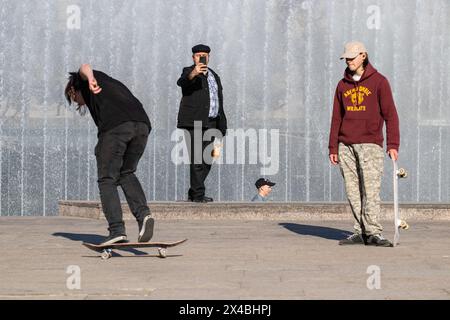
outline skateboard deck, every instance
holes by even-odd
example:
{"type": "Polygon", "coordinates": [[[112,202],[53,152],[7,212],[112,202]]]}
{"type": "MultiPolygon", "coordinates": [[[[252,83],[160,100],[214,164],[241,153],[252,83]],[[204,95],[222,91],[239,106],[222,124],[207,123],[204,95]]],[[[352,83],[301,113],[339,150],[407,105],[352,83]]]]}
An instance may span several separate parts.
{"type": "Polygon", "coordinates": [[[125,249],[130,248],[134,249],[139,248],[157,248],[158,250],[159,257],[164,258],[166,257],[167,251],[166,249],[172,247],[179,245],[187,241],[188,239],[178,241],[174,242],[129,242],[119,243],[107,245],[95,244],[84,242],[82,244],[89,249],[97,252],[101,253],[101,257],[104,261],[112,257],[112,253],[114,249],[125,249]]]}
{"type": "Polygon", "coordinates": [[[394,229],[395,231],[393,245],[394,247],[399,244],[400,236],[400,229],[406,230],[410,228],[406,221],[401,219],[399,210],[398,197],[398,179],[407,177],[407,171],[402,168],[398,169],[397,162],[392,158],[393,164],[393,182],[394,204],[394,229]]]}

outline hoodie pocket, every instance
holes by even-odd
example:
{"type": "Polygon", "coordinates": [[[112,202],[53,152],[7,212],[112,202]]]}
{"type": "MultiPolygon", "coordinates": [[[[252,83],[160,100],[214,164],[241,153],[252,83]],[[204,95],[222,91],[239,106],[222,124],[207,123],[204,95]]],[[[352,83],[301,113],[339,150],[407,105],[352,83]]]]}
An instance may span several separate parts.
{"type": "Polygon", "coordinates": [[[366,129],[367,122],[366,120],[356,119],[344,119],[341,126],[340,133],[341,136],[349,138],[354,138],[360,136],[360,135],[365,133],[366,129]]]}
{"type": "Polygon", "coordinates": [[[366,122],[366,126],[367,130],[370,134],[375,135],[380,134],[380,133],[382,130],[382,121],[378,120],[367,120],[366,122]]]}

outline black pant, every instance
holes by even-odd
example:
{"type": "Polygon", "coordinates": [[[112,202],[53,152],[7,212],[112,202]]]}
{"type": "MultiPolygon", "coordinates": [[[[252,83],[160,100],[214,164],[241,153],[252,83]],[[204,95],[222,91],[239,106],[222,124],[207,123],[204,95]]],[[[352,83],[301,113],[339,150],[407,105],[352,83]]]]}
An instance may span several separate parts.
{"type": "Polygon", "coordinates": [[[118,234],[125,235],[125,227],[123,219],[119,195],[117,187],[120,185],[125,195],[128,204],[132,213],[137,220],[142,220],[146,215],[150,214],[150,210],[147,204],[146,198],[140,183],[135,175],[138,163],[145,149],[149,133],[149,129],[146,123],[130,121],[122,124],[100,135],[95,150],[98,172],[98,183],[103,211],[108,222],[110,233],[116,235],[118,234]]]}
{"type": "MultiPolygon", "coordinates": [[[[194,139],[194,128],[190,128],[185,131],[186,136],[187,148],[189,152],[190,160],[190,188],[188,192],[188,197],[191,199],[202,199],[205,195],[205,181],[211,169],[211,164],[207,163],[203,157],[204,151],[207,147],[209,145],[214,141],[214,137],[212,137],[211,141],[203,141],[203,135],[207,129],[203,128],[201,131],[201,146],[198,150],[194,150],[195,146],[194,139]]],[[[217,128],[217,118],[215,119],[210,119],[208,123],[208,128],[217,128]]]]}

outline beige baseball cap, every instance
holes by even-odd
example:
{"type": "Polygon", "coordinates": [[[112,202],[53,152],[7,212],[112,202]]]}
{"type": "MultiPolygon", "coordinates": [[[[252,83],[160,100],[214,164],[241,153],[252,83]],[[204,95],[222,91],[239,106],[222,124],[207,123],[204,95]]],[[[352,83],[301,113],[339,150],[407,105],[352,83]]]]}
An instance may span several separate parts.
{"type": "Polygon", "coordinates": [[[354,42],[350,42],[345,45],[344,53],[341,55],[340,59],[344,59],[347,58],[352,59],[358,56],[360,53],[367,52],[367,50],[363,43],[355,41],[354,42]]]}

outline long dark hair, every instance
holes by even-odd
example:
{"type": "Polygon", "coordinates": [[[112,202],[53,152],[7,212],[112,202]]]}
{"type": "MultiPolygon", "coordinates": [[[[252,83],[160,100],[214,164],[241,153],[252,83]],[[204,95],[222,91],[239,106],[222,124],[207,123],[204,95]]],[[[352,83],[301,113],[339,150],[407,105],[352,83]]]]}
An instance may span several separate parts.
{"type": "MultiPolygon", "coordinates": [[[[74,91],[81,91],[81,78],[78,72],[69,72],[69,75],[68,82],[65,88],[64,93],[69,106],[73,104],[72,98],[71,97],[71,93],[74,91]]],[[[87,109],[85,105],[77,105],[76,110],[82,117],[86,114],[86,109],[87,109]]]]}

